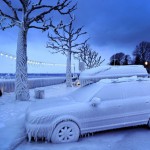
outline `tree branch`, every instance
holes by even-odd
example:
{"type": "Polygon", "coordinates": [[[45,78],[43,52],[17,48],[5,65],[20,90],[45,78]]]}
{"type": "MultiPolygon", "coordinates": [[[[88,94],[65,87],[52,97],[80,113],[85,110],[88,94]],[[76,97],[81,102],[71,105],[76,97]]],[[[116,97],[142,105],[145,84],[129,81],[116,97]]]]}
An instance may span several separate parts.
{"type": "Polygon", "coordinates": [[[103,63],[105,59],[104,58],[101,62],[101,57],[100,55],[99,57],[97,52],[92,50],[88,44],[85,44],[85,45],[79,48],[80,52],[76,58],[81,60],[85,63],[86,67],[86,68],[90,69],[89,68],[97,67],[102,63],[103,63]]]}
{"type": "Polygon", "coordinates": [[[35,26],[29,26],[29,28],[32,28],[41,30],[45,31],[47,29],[45,27],[35,26]]]}
{"type": "Polygon", "coordinates": [[[15,8],[12,7],[11,2],[12,1],[4,0],[3,1],[12,11],[14,15],[14,19],[17,20],[19,20],[17,13],[15,8]]]}
{"type": "Polygon", "coordinates": [[[15,18],[7,14],[5,14],[1,9],[0,11],[0,15],[5,18],[7,18],[14,21],[20,21],[15,18]]]}
{"type": "Polygon", "coordinates": [[[3,26],[3,24],[2,24],[5,20],[5,18],[1,18],[3,19],[0,19],[0,28],[1,30],[5,30],[5,29],[14,27],[16,24],[17,23],[12,22],[7,24],[7,26],[3,26]]]}
{"type": "MultiPolygon", "coordinates": [[[[46,15],[50,13],[51,11],[55,10],[59,12],[61,14],[68,14],[75,10],[76,9],[76,5],[78,4],[73,5],[70,9],[68,9],[64,12],[63,13],[64,8],[66,8],[70,5],[71,1],[68,2],[68,0],[64,0],[61,4],[60,1],[61,0],[58,0],[57,4],[55,6],[49,5],[42,5],[36,4],[32,6],[32,8],[28,11],[27,16],[28,18],[30,14],[34,11],[38,9],[44,9],[44,11],[37,15],[32,19],[30,20],[29,24],[30,24],[35,21],[39,20],[40,18],[44,18],[45,16],[46,15]],[[46,8],[49,10],[45,11],[45,9],[46,8]]],[[[39,1],[40,3],[41,4],[42,1],[39,1]]]]}
{"type": "Polygon", "coordinates": [[[24,2],[24,0],[20,0],[20,2],[22,5],[24,12],[28,11],[27,10],[27,7],[24,2]]]}

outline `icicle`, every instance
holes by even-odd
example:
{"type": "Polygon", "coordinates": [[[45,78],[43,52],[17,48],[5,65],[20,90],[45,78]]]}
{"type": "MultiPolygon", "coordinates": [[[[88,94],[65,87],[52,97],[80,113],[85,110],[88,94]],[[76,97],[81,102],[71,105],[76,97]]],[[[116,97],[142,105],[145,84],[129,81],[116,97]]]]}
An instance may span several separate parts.
{"type": "Polygon", "coordinates": [[[31,142],[31,135],[32,134],[28,133],[28,141],[31,142]]]}
{"type": "Polygon", "coordinates": [[[37,141],[37,136],[35,134],[34,139],[36,143],[37,141]]]}
{"type": "Polygon", "coordinates": [[[47,136],[46,140],[47,138],[47,142],[50,142],[50,133],[48,133],[47,136]]]}

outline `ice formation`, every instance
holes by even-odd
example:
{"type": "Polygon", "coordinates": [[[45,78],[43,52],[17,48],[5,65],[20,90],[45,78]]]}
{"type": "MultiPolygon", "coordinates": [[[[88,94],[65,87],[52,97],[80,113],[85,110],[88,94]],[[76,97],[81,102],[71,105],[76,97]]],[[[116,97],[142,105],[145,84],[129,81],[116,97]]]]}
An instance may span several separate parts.
{"type": "Polygon", "coordinates": [[[58,98],[59,99],[56,104],[51,105],[51,103],[43,102],[37,104],[31,107],[28,111],[26,118],[26,130],[30,142],[32,136],[36,142],[40,138],[44,138],[50,142],[52,134],[56,128],[59,123],[67,121],[71,121],[77,124],[80,130],[80,135],[87,135],[94,132],[111,129],[119,128],[129,126],[134,126],[143,124],[147,124],[149,122],[150,108],[150,79],[146,78],[138,78],[135,76],[130,78],[108,79],[101,80],[94,84],[80,88],[63,99],[62,97],[58,98]],[[93,97],[93,103],[100,103],[95,107],[91,107],[91,101],[93,97]],[[70,99],[70,101],[67,100],[70,99]]]}
{"type": "Polygon", "coordinates": [[[138,76],[139,77],[147,77],[148,75],[148,74],[145,68],[141,65],[130,65],[126,66],[102,66],[95,68],[83,71],[80,75],[80,80],[81,86],[83,86],[93,83],[97,82],[102,79],[108,79],[106,78],[110,79],[124,77],[138,76]]]}

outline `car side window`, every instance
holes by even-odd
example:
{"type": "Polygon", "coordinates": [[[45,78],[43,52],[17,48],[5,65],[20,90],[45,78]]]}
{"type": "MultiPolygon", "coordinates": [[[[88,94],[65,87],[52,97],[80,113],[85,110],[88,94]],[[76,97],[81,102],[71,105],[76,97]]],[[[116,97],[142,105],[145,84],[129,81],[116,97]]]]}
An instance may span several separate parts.
{"type": "Polygon", "coordinates": [[[146,81],[136,81],[132,82],[130,84],[126,84],[124,90],[124,94],[125,98],[139,97],[142,96],[150,96],[150,82],[146,81]]]}
{"type": "Polygon", "coordinates": [[[112,83],[110,84],[109,84],[103,87],[96,95],[97,97],[101,98],[102,102],[104,100],[108,100],[123,99],[124,98],[123,87],[121,83],[112,83]]]}

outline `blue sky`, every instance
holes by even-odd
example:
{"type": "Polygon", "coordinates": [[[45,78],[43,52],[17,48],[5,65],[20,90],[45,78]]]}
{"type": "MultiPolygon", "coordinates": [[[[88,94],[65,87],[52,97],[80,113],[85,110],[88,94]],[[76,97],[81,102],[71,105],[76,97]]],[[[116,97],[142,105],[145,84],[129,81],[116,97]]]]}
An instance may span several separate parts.
{"type": "MultiPolygon", "coordinates": [[[[128,54],[132,54],[132,52],[137,44],[142,41],[150,41],[150,34],[149,36],[150,28],[150,0],[87,0],[78,0],[78,9],[74,13],[76,16],[76,20],[75,27],[79,27],[84,25],[84,30],[88,32],[87,37],[90,37],[89,43],[93,49],[99,52],[102,57],[106,59],[105,64],[109,61],[110,56],[115,53],[122,51],[128,54]]],[[[47,32],[43,33],[37,30],[30,30],[28,36],[28,58],[33,60],[42,61],[53,63],[66,63],[66,57],[60,54],[52,55],[46,47],[46,42],[48,41],[47,36],[47,32]]],[[[17,27],[4,31],[0,31],[0,51],[8,53],[15,55],[16,51],[16,45],[18,32],[18,28],[17,27]]],[[[54,13],[53,16],[54,20],[57,21],[64,18],[57,17],[54,13]]],[[[55,72],[65,70],[65,68],[57,68],[55,72]]],[[[9,67],[4,67],[0,69],[1,73],[9,67]]],[[[0,57],[1,64],[6,62],[2,61],[0,57]]],[[[54,67],[53,69],[48,68],[53,72],[54,67]]],[[[73,63],[77,63],[77,61],[73,61],[73,63]]],[[[3,65],[9,66],[7,63],[3,65]]]]}

